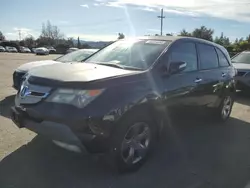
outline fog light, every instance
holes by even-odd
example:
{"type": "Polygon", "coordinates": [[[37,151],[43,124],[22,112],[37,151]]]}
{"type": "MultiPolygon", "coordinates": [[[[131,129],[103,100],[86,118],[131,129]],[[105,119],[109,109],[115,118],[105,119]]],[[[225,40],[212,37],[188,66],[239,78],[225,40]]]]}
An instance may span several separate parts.
{"type": "Polygon", "coordinates": [[[96,122],[94,122],[90,120],[88,123],[89,128],[94,134],[99,135],[103,135],[104,134],[103,131],[100,127],[98,123],[96,122]]]}

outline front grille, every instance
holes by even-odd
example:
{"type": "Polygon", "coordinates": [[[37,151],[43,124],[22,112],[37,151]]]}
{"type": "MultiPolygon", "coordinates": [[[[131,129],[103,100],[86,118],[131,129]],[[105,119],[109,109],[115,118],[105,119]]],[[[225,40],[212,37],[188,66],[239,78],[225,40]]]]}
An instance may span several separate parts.
{"type": "Polygon", "coordinates": [[[237,76],[243,76],[248,72],[243,71],[238,71],[237,76]]]}
{"type": "Polygon", "coordinates": [[[24,81],[22,90],[19,92],[16,99],[17,99],[17,103],[18,102],[21,104],[35,104],[41,101],[46,98],[49,94],[51,90],[51,88],[45,86],[41,86],[37,85],[29,84],[27,80],[25,81],[24,81]]]}
{"type": "Polygon", "coordinates": [[[14,88],[18,90],[20,87],[23,80],[23,76],[25,75],[25,72],[19,72],[15,71],[13,74],[13,84],[14,88]]]}

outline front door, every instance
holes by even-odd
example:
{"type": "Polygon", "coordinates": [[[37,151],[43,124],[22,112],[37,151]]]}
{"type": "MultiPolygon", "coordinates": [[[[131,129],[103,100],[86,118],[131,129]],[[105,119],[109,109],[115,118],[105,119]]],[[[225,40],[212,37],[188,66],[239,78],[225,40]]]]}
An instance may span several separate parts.
{"type": "MultiPolygon", "coordinates": [[[[197,94],[196,92],[201,80],[201,76],[198,70],[198,60],[196,47],[195,43],[186,41],[187,42],[180,42],[173,45],[166,56],[164,62],[168,65],[172,62],[178,62],[182,61],[187,63],[186,69],[179,73],[174,74],[163,77],[162,76],[163,93],[165,106],[170,107],[177,108],[188,107],[189,110],[194,109],[191,107],[196,107],[201,102],[197,100],[197,94]]],[[[182,108],[185,109],[187,108],[182,108]]]]}

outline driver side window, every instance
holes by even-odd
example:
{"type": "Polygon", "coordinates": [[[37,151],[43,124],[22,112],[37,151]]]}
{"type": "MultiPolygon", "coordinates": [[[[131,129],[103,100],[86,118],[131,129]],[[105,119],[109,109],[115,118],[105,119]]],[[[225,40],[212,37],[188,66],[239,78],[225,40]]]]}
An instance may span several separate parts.
{"type": "Polygon", "coordinates": [[[186,42],[188,43],[183,43],[175,45],[172,50],[170,54],[170,56],[169,60],[172,62],[181,62],[179,61],[185,62],[188,64],[183,72],[187,72],[196,71],[198,68],[197,52],[196,49],[195,44],[190,42],[186,42]]]}

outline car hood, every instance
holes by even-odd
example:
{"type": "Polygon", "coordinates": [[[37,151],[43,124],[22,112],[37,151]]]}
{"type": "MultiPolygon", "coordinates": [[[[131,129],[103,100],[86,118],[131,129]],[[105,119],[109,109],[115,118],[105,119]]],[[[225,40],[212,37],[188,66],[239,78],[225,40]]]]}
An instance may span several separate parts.
{"type": "Polygon", "coordinates": [[[89,63],[61,63],[59,64],[55,64],[43,66],[32,69],[29,73],[29,82],[36,84],[61,86],[64,85],[75,85],[76,87],[81,83],[80,85],[89,82],[100,80],[104,80],[108,78],[119,77],[124,75],[135,74],[142,72],[138,71],[127,70],[101,65],[89,63]]]}
{"type": "Polygon", "coordinates": [[[233,63],[233,66],[237,69],[250,69],[250,64],[242,63],[233,63]]]}
{"type": "Polygon", "coordinates": [[[22,65],[17,68],[17,71],[24,72],[26,72],[33,68],[41,66],[54,64],[59,63],[60,63],[60,62],[52,60],[44,60],[42,61],[36,61],[27,63],[22,65]]]}

